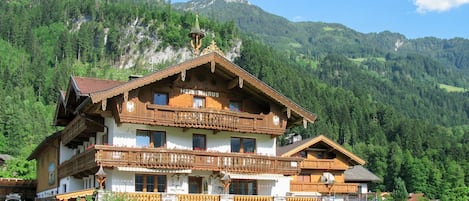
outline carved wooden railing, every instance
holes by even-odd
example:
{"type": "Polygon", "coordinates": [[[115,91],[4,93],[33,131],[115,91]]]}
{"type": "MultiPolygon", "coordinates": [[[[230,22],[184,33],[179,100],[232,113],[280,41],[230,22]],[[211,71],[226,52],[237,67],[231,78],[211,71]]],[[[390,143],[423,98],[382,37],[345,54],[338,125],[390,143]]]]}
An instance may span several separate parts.
{"type": "Polygon", "coordinates": [[[332,170],[345,170],[349,168],[348,166],[338,161],[340,160],[337,159],[306,159],[302,161],[300,165],[302,169],[313,169],[332,170]]]}
{"type": "Polygon", "coordinates": [[[137,167],[150,168],[173,169],[211,170],[214,171],[224,171],[244,173],[269,173],[291,175],[297,174],[300,170],[299,165],[301,158],[269,156],[254,154],[231,153],[211,152],[203,151],[181,150],[154,148],[138,148],[120,147],[100,145],[95,145],[96,155],[96,161],[106,167],[137,167]]]}
{"type": "Polygon", "coordinates": [[[274,200],[272,196],[258,196],[242,195],[235,195],[233,201],[272,201],[274,200]]]}
{"type": "Polygon", "coordinates": [[[180,201],[218,201],[220,200],[220,196],[218,195],[198,194],[178,194],[177,196],[177,200],[180,201]]]}
{"type": "Polygon", "coordinates": [[[56,200],[62,201],[63,200],[67,201],[67,200],[71,199],[72,200],[84,200],[85,197],[88,196],[92,196],[95,191],[95,189],[84,189],[86,190],[82,190],[56,195],[56,200]],[[81,197],[82,199],[80,199],[81,197]]]}
{"type": "MultiPolygon", "coordinates": [[[[161,195],[160,193],[152,192],[127,192],[123,193],[115,193],[109,196],[114,196],[115,199],[113,200],[122,200],[141,201],[161,201],[161,195]]],[[[111,200],[113,199],[109,199],[107,200],[111,200]]]]}
{"type": "Polygon", "coordinates": [[[263,134],[280,135],[284,133],[286,125],[282,125],[281,120],[278,125],[274,125],[272,119],[268,118],[264,115],[241,112],[236,112],[224,110],[219,110],[203,108],[186,108],[155,105],[152,104],[147,106],[148,111],[154,111],[149,113],[145,112],[136,113],[131,115],[121,114],[120,118],[121,122],[134,123],[141,123],[155,125],[193,128],[197,128],[239,132],[261,133],[263,134]]]}
{"type": "Polygon", "coordinates": [[[90,133],[103,132],[104,130],[104,126],[103,128],[102,123],[94,122],[94,120],[88,119],[84,117],[80,116],[77,116],[66,126],[62,132],[62,143],[68,146],[73,142],[71,141],[75,140],[78,136],[85,135],[86,135],[90,133]]]}
{"type": "Polygon", "coordinates": [[[91,174],[95,174],[91,172],[90,171],[95,169],[97,166],[95,154],[96,154],[96,150],[93,148],[91,148],[84,151],[84,152],[74,156],[68,160],[59,165],[58,170],[58,174],[59,178],[61,178],[72,175],[77,176],[82,173],[86,172],[90,172],[91,174]]]}
{"type": "Polygon", "coordinates": [[[323,200],[319,197],[286,197],[286,201],[320,201],[323,200]]]}
{"type": "Polygon", "coordinates": [[[309,192],[330,193],[357,193],[358,191],[358,185],[360,184],[354,183],[336,183],[332,184],[316,183],[307,183],[295,182],[291,181],[290,184],[290,191],[295,192],[309,192]]]}
{"type": "Polygon", "coordinates": [[[104,145],[96,145],[64,162],[59,167],[59,179],[71,175],[79,177],[96,170],[97,165],[101,164],[105,167],[132,167],[149,168],[172,169],[208,170],[217,171],[223,171],[243,173],[268,173],[290,175],[294,175],[300,172],[299,164],[302,158],[269,156],[254,154],[230,153],[184,150],[179,150],[155,148],[140,148],[120,147],[104,145]]]}

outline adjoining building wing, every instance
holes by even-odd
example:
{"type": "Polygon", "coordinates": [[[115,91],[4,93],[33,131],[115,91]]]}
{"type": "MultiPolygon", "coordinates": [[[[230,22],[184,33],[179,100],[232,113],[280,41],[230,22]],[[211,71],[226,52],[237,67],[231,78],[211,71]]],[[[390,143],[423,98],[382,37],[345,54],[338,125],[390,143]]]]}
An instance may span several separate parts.
{"type": "Polygon", "coordinates": [[[381,182],[382,180],[377,176],[371,172],[367,169],[360,165],[356,165],[351,167],[344,172],[345,180],[347,182],[358,182],[362,183],[373,182],[381,182]]]}
{"type": "Polygon", "coordinates": [[[298,175],[294,176],[290,184],[291,195],[317,194],[328,195],[334,194],[338,198],[347,199],[367,192],[367,187],[366,182],[380,180],[376,176],[364,168],[365,161],[332,140],[322,135],[315,137],[299,141],[293,143],[282,147],[277,147],[277,155],[287,157],[300,157],[304,159],[300,164],[301,171],[298,175]]]}

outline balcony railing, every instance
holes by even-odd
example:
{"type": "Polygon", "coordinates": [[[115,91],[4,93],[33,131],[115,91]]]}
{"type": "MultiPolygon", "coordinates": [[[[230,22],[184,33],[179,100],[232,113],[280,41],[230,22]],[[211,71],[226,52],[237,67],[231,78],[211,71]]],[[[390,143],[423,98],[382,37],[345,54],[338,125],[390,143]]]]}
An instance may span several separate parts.
{"type": "Polygon", "coordinates": [[[352,183],[336,183],[332,184],[316,183],[307,183],[293,182],[294,181],[290,182],[290,191],[295,192],[309,192],[330,193],[357,193],[358,191],[358,185],[360,184],[352,183]]]}
{"type": "Polygon", "coordinates": [[[95,149],[92,148],[85,151],[84,152],[74,156],[68,160],[63,162],[64,163],[60,164],[58,174],[59,178],[61,178],[72,175],[77,177],[88,176],[88,175],[96,173],[97,165],[95,158],[96,153],[95,149]]]}
{"type": "MultiPolygon", "coordinates": [[[[202,194],[171,194],[151,192],[105,192],[102,196],[105,200],[122,200],[145,201],[161,201],[165,200],[174,201],[221,201],[221,195],[215,194],[216,195],[202,194]]],[[[297,201],[319,201],[322,199],[319,197],[277,197],[281,199],[275,199],[275,196],[249,195],[228,195],[231,196],[233,201],[272,201],[276,200],[297,201]]],[[[77,191],[69,193],[60,194],[56,196],[56,199],[61,201],[68,200],[84,200],[87,196],[91,196],[95,194],[95,189],[87,189],[85,190],[77,191]]]]}
{"type": "Polygon", "coordinates": [[[140,148],[120,147],[104,145],[95,145],[95,146],[78,155],[75,156],[61,164],[59,168],[59,177],[62,178],[69,175],[80,176],[85,171],[95,170],[98,163],[106,167],[129,167],[148,168],[171,169],[188,169],[195,170],[224,171],[236,173],[266,173],[292,175],[299,173],[300,169],[299,164],[302,158],[268,156],[255,154],[228,153],[186,150],[181,150],[154,148],[140,148]]]}
{"type": "Polygon", "coordinates": [[[272,119],[260,114],[251,114],[243,112],[237,112],[222,110],[218,110],[203,108],[187,108],[153,105],[147,105],[147,110],[143,112],[137,112],[134,114],[121,114],[120,118],[121,122],[134,123],[140,123],[154,125],[190,128],[213,129],[211,130],[242,132],[256,133],[276,135],[280,135],[284,133],[286,125],[282,125],[280,121],[278,125],[274,125],[272,119]]]}
{"type": "Polygon", "coordinates": [[[306,159],[301,162],[300,167],[303,169],[312,169],[331,170],[345,170],[349,168],[348,166],[342,163],[337,159],[306,159]]]}
{"type": "Polygon", "coordinates": [[[92,136],[97,132],[102,132],[104,131],[104,127],[101,122],[97,122],[94,120],[89,119],[81,116],[77,116],[66,126],[62,132],[63,133],[62,138],[62,142],[66,145],[72,147],[76,147],[76,145],[82,143],[77,140],[78,137],[87,137],[92,136]],[[74,144],[75,139],[77,142],[75,143],[74,144]]]}

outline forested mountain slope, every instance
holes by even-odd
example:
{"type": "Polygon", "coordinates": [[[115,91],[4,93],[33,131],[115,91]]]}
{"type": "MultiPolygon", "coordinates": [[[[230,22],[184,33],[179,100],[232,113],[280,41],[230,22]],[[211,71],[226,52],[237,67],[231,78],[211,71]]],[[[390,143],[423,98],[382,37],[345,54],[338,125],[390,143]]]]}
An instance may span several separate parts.
{"type": "MultiPolygon", "coordinates": [[[[252,6],[252,13],[244,13],[251,21],[262,22],[264,27],[274,28],[284,24],[288,32],[283,34],[278,30],[259,33],[254,30],[261,26],[252,26],[252,33],[236,27],[236,21],[222,21],[216,12],[199,17],[200,25],[207,33],[204,47],[213,38],[224,51],[230,51],[242,41],[240,56],[234,61],[265,82],[319,116],[318,121],[308,130],[297,128],[288,132],[297,132],[305,137],[324,134],[337,141],[368,161],[367,167],[383,179],[383,183],[376,184],[372,190],[391,191],[402,180],[409,192],[424,192],[429,198],[440,198],[444,200],[458,192],[467,190],[469,183],[469,126],[469,92],[448,92],[440,88],[440,84],[467,86],[467,74],[461,73],[464,69],[450,60],[446,63],[430,54],[443,55],[426,46],[413,46],[430,52],[403,51],[404,44],[396,53],[392,44],[403,35],[384,32],[379,34],[361,34],[337,24],[312,23],[303,25],[293,24],[280,17],[272,15],[275,25],[264,21],[262,10],[252,6]],[[351,36],[339,34],[352,34],[357,38],[378,41],[372,47],[347,40],[351,36]],[[310,26],[310,30],[302,29],[304,34],[292,31],[301,26],[310,26]]],[[[8,168],[0,171],[1,176],[34,177],[34,164],[23,160],[44,137],[59,129],[51,126],[55,103],[59,90],[64,89],[70,75],[88,76],[125,80],[129,74],[144,74],[182,60],[188,56],[189,39],[187,35],[195,19],[194,13],[175,11],[172,5],[159,1],[135,0],[97,0],[75,1],[48,0],[34,1],[11,0],[0,2],[0,75],[5,81],[0,83],[0,115],[1,121],[0,152],[14,155],[18,159],[8,162],[8,168]]],[[[457,51],[460,47],[458,42],[453,47],[462,66],[467,57],[457,51]]],[[[238,12],[251,12],[242,6],[238,12]]],[[[231,3],[236,7],[244,4],[231,3]]],[[[443,41],[436,38],[436,43],[443,41]]],[[[445,53],[444,49],[437,50],[445,53]]]]}

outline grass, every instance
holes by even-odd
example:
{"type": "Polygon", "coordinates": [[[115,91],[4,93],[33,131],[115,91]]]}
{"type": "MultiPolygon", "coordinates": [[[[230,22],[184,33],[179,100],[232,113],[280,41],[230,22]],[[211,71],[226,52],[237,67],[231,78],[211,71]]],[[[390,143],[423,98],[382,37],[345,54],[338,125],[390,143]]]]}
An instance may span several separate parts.
{"type": "Polygon", "coordinates": [[[443,84],[439,84],[439,87],[442,89],[444,89],[449,92],[465,92],[469,90],[467,89],[465,89],[461,87],[459,87],[443,84]]]}
{"type": "Polygon", "coordinates": [[[368,59],[374,58],[375,59],[381,62],[385,62],[387,60],[383,57],[375,57],[365,58],[362,57],[358,58],[349,58],[350,60],[356,62],[360,63],[368,59]]]}

